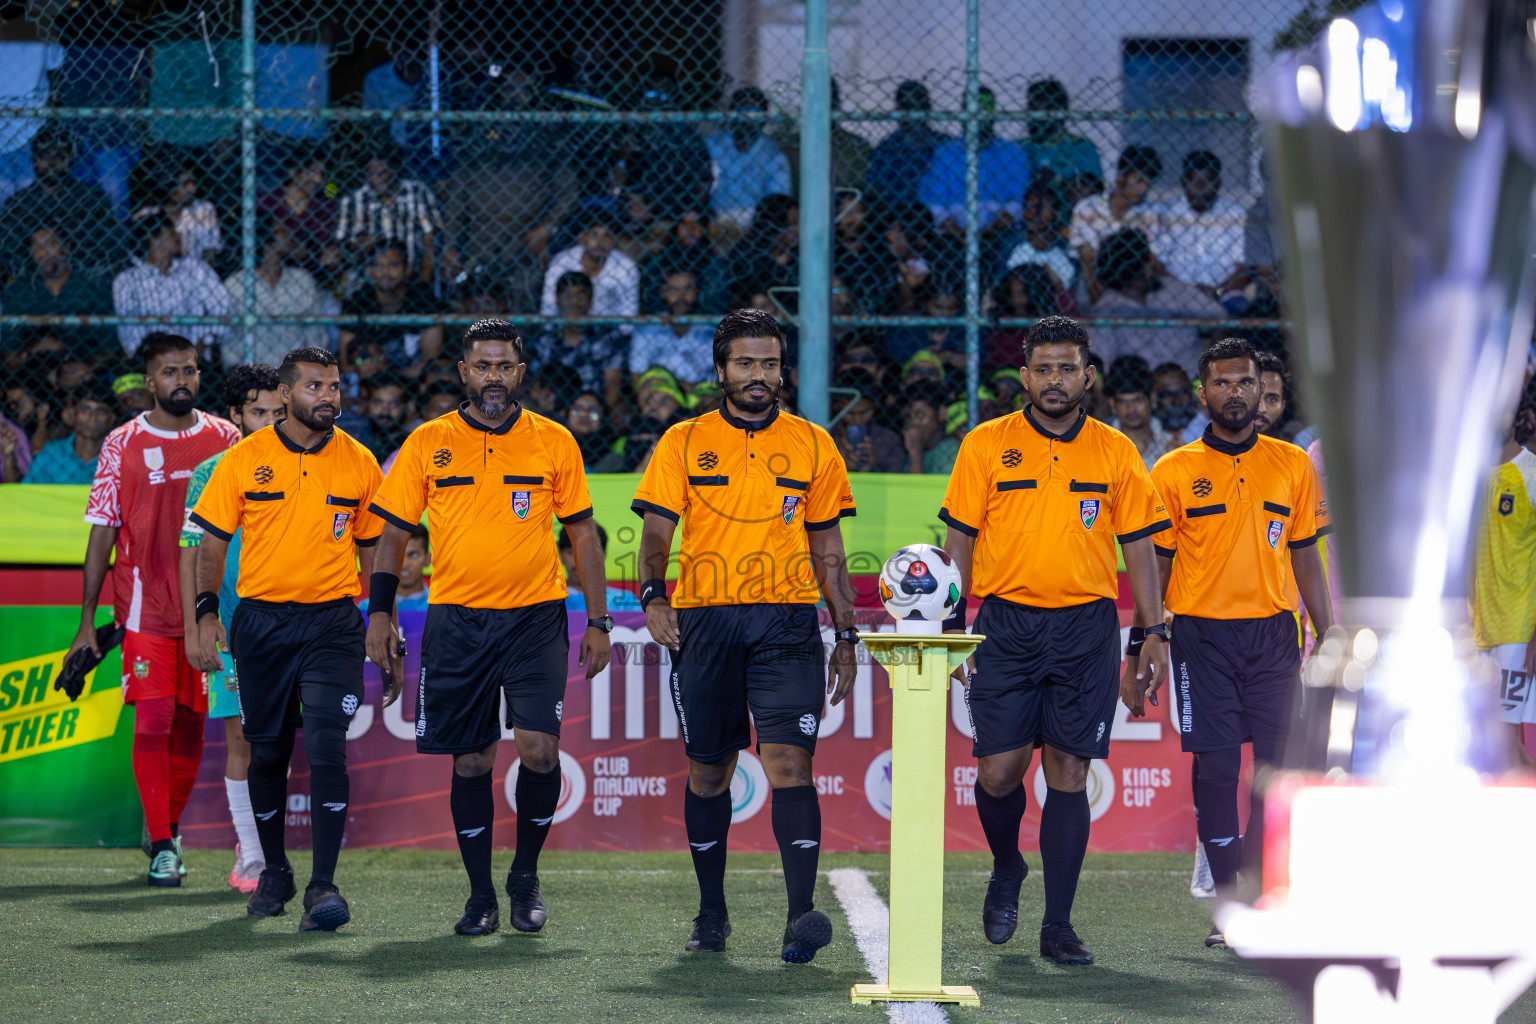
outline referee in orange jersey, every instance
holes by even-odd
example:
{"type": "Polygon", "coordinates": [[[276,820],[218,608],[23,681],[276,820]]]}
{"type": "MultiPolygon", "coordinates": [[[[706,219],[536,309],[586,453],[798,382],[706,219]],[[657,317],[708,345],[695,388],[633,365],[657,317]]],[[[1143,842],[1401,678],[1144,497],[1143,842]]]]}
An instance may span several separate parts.
{"type": "MultiPolygon", "coordinates": [[[[1297,589],[1319,637],[1333,625],[1331,602],[1317,541],[1330,530],[1329,513],[1313,464],[1301,447],[1259,434],[1256,422],[1261,393],[1261,373],[1256,350],[1246,340],[1231,338],[1216,342],[1199,360],[1200,385],[1211,422],[1200,439],[1160,458],[1152,474],[1174,527],[1156,539],[1159,569],[1167,608],[1173,615],[1171,649],[1176,716],[1183,749],[1194,754],[1196,826],[1218,891],[1231,888],[1241,860],[1256,867],[1262,856],[1262,804],[1255,798],[1240,858],[1237,793],[1242,743],[1252,742],[1255,766],[1277,763],[1293,695],[1300,682],[1297,589]]],[[[1206,946],[1225,945],[1221,934],[1213,928],[1206,946]]],[[[1130,709],[1138,716],[1144,712],[1139,694],[1130,709]]]]}

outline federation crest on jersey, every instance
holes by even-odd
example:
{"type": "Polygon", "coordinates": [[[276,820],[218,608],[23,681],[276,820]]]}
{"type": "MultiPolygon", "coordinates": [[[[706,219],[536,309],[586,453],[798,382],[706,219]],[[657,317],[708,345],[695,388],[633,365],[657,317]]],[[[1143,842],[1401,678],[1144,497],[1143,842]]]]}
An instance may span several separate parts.
{"type": "Polygon", "coordinates": [[[1099,515],[1100,509],[1100,499],[1085,499],[1080,501],[1080,516],[1085,529],[1091,530],[1099,515]]]}
{"type": "Polygon", "coordinates": [[[519,520],[524,520],[528,514],[531,506],[530,491],[513,491],[511,497],[513,512],[519,520]]]}
{"type": "Polygon", "coordinates": [[[1269,523],[1267,536],[1268,542],[1272,549],[1277,549],[1283,530],[1283,521],[1271,519],[1269,523]]]}
{"type": "Polygon", "coordinates": [[[341,540],[346,532],[346,528],[352,513],[336,513],[333,517],[333,521],[332,530],[334,539],[341,540]]]}
{"type": "Polygon", "coordinates": [[[783,522],[787,525],[791,523],[794,517],[796,509],[801,499],[799,496],[785,496],[783,500],[782,513],[783,522]]]}
{"type": "Polygon", "coordinates": [[[135,658],[133,661],[133,674],[138,679],[143,680],[148,678],[150,670],[150,661],[146,658],[135,658]]]}
{"type": "Polygon", "coordinates": [[[159,446],[151,448],[147,448],[143,450],[143,455],[146,468],[150,470],[159,470],[163,468],[165,463],[163,449],[159,446]]]}
{"type": "Polygon", "coordinates": [[[1507,516],[1512,515],[1514,508],[1514,499],[1512,494],[1502,494],[1499,499],[1498,506],[1498,511],[1501,516],[1507,516]]]}

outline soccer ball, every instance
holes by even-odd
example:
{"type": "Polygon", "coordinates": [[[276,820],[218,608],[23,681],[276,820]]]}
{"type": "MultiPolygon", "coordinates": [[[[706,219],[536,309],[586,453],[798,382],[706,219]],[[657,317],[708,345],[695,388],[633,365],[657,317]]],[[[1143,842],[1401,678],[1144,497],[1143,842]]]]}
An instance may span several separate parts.
{"type": "Polygon", "coordinates": [[[887,559],[877,583],[886,611],[896,620],[923,620],[939,623],[947,617],[961,597],[961,578],[958,569],[946,552],[937,546],[926,544],[916,544],[901,548],[887,559]]]}

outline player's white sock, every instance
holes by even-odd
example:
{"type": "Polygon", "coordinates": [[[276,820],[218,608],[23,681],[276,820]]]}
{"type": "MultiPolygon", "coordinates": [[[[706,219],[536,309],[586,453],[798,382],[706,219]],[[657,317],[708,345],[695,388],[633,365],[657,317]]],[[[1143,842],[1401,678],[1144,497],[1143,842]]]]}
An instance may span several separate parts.
{"type": "Polygon", "coordinates": [[[224,781],[231,816],[244,857],[248,863],[262,860],[261,845],[252,808],[247,780],[236,780],[226,777],[224,781]]]}

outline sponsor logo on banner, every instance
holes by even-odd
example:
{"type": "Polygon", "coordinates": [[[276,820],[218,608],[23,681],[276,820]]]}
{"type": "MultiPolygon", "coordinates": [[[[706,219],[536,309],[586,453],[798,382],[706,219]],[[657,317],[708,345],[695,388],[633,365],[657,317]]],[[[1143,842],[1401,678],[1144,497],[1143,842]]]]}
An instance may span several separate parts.
{"type": "MultiPolygon", "coordinates": [[[[561,790],[550,824],[557,824],[569,819],[579,810],[586,797],[587,783],[586,776],[579,762],[569,753],[563,750],[560,753],[561,790]]],[[[520,759],[515,760],[508,771],[504,786],[505,797],[513,812],[517,812],[515,791],[520,759]]]]}
{"type": "MultiPolygon", "coordinates": [[[[58,650],[41,656],[0,663],[0,763],[28,757],[111,737],[115,732],[123,706],[121,688],[115,686],[92,693],[95,670],[88,674],[82,696],[73,704],[63,690],[53,688],[68,650],[58,650]]],[[[144,675],[148,674],[148,663],[144,661],[144,675]]]]}
{"type": "Polygon", "coordinates": [[[886,820],[890,820],[892,811],[892,751],[888,749],[875,757],[870,763],[866,771],[864,782],[865,795],[871,807],[886,820]]]}
{"type": "MultiPolygon", "coordinates": [[[[1090,821],[1096,821],[1108,811],[1114,802],[1116,788],[1113,773],[1102,760],[1090,761],[1090,767],[1086,784],[1086,790],[1090,807],[1090,821]]],[[[1036,767],[1033,787],[1037,806],[1043,807],[1048,795],[1048,787],[1043,767],[1036,767]]]]}
{"type": "Polygon", "coordinates": [[[794,517],[795,511],[800,500],[799,496],[785,496],[783,500],[782,513],[783,520],[786,525],[791,523],[794,517]]]}
{"type": "Polygon", "coordinates": [[[530,491],[513,491],[511,496],[512,504],[512,510],[519,520],[525,520],[530,508],[530,491]]]}
{"type": "Polygon", "coordinates": [[[666,775],[631,775],[632,763],[629,756],[599,756],[592,759],[593,780],[592,785],[594,815],[601,817],[616,817],[626,800],[666,796],[668,791],[666,775]]]}
{"type": "Polygon", "coordinates": [[[740,751],[730,790],[732,801],[732,824],[738,824],[754,817],[764,806],[770,794],[768,781],[759,759],[748,751],[740,751]]]}
{"type": "Polygon", "coordinates": [[[1267,539],[1272,549],[1277,549],[1283,530],[1283,524],[1280,520],[1269,520],[1267,539]]]}
{"type": "Polygon", "coordinates": [[[1091,530],[1098,517],[1100,509],[1100,499],[1085,499],[1080,501],[1080,512],[1081,520],[1085,528],[1091,530]]]}

